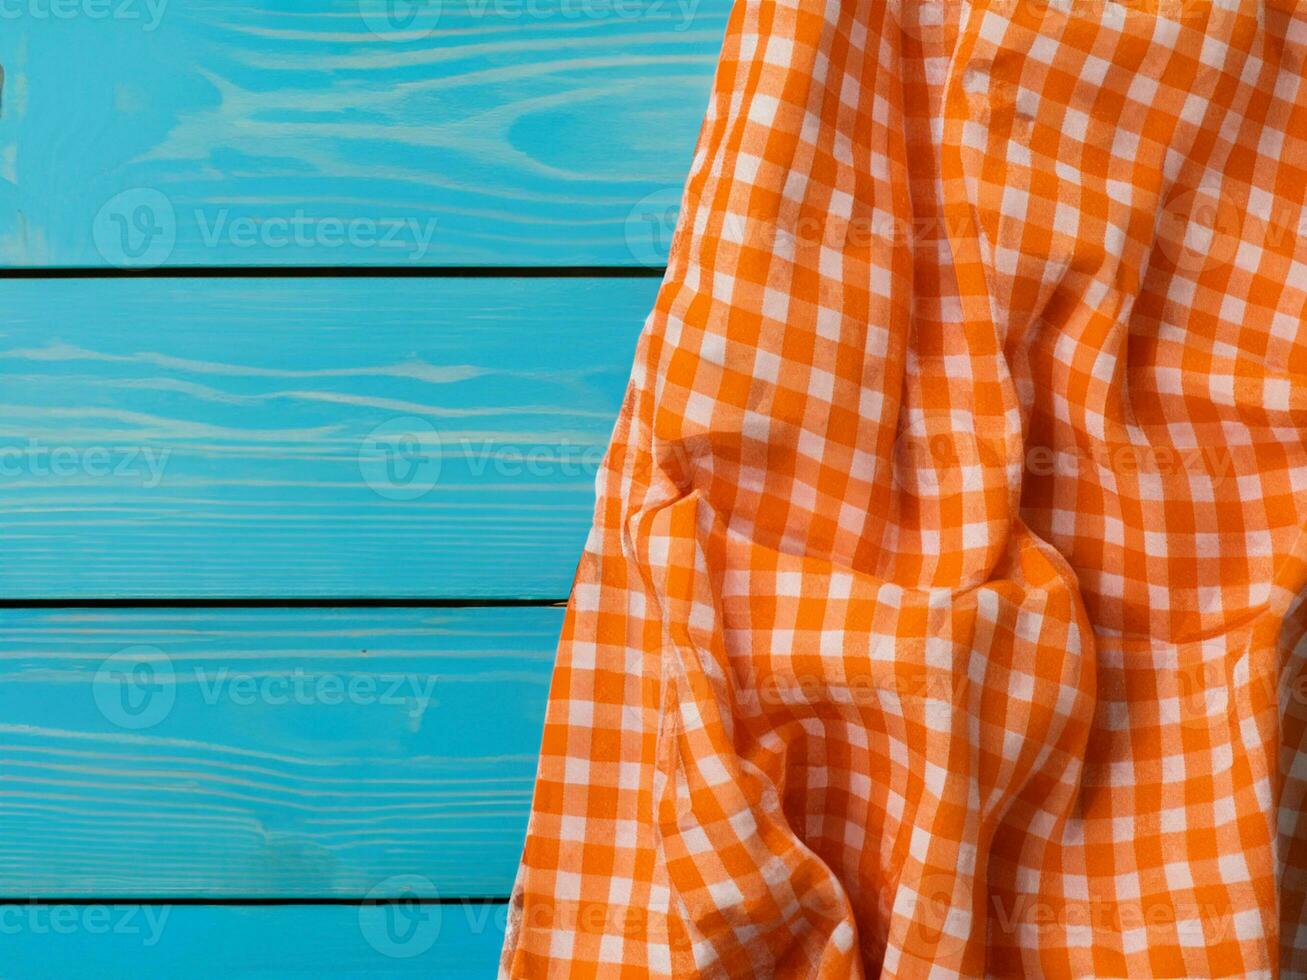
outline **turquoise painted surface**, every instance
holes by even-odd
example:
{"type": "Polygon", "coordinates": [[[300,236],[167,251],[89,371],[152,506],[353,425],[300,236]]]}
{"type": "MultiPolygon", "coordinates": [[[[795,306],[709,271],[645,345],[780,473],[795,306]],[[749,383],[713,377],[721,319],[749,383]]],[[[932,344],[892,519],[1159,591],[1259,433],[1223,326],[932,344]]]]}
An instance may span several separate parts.
{"type": "Polygon", "coordinates": [[[393,0],[73,0],[72,4],[13,3],[0,23],[4,88],[0,105],[0,263],[13,266],[532,264],[654,264],[666,240],[706,102],[730,0],[451,0],[416,4],[393,0]]]}
{"type": "Polygon", "coordinates": [[[566,597],[592,515],[593,481],[621,402],[638,333],[657,289],[654,280],[134,280],[0,283],[0,530],[6,559],[0,566],[0,597],[566,597]]]}
{"type": "Polygon", "coordinates": [[[406,906],[396,909],[373,905],[362,909],[336,906],[280,907],[55,906],[47,907],[0,905],[1,976],[7,980],[70,980],[89,976],[102,980],[177,980],[199,976],[281,980],[288,977],[376,978],[381,977],[493,978],[505,922],[506,906],[406,906]]]}
{"type": "MultiPolygon", "coordinates": [[[[405,874],[438,897],[507,897],[521,850],[552,662],[564,610],[554,608],[384,609],[0,610],[0,895],[7,897],[351,897],[404,894],[405,874]]],[[[8,939],[0,928],[0,975],[9,976],[8,939]]]]}
{"type": "MultiPolygon", "coordinates": [[[[658,289],[654,280],[148,280],[0,282],[0,598],[564,598],[591,518],[593,476],[621,401],[638,332],[658,289]]],[[[0,978],[493,976],[506,906],[113,906],[114,900],[507,896],[520,854],[561,607],[465,609],[88,608],[0,610],[0,896],[93,899],[101,904],[57,907],[0,905],[0,978]]],[[[88,0],[10,5],[0,21],[0,266],[660,265],[665,259],[730,0],[88,0]]]]}

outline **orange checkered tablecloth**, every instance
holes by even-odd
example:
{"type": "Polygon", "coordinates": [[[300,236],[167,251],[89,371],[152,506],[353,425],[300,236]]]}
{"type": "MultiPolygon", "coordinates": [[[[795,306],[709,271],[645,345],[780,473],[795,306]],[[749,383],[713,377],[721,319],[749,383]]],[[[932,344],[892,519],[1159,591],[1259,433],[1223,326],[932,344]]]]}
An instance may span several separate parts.
{"type": "Polygon", "coordinates": [[[1307,437],[1307,251],[1302,236],[1307,170],[1307,7],[1288,0],[973,0],[739,0],[733,12],[662,289],[639,345],[627,396],[599,478],[595,523],[575,582],[554,676],[528,838],[511,906],[502,972],[511,977],[1260,977],[1306,975],[1307,788],[1307,437]]]}

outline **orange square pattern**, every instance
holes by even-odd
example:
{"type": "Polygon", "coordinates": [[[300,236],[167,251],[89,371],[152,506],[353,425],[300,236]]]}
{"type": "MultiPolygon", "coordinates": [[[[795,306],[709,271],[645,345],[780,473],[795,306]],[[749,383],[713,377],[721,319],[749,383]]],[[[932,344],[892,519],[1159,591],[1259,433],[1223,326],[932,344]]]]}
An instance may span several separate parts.
{"type": "Polygon", "coordinates": [[[621,416],[598,479],[594,526],[577,576],[554,674],[534,803],[501,966],[505,977],[1307,977],[1307,329],[1307,6],[1284,0],[743,0],[734,9],[662,290],[642,336],[621,416]]]}

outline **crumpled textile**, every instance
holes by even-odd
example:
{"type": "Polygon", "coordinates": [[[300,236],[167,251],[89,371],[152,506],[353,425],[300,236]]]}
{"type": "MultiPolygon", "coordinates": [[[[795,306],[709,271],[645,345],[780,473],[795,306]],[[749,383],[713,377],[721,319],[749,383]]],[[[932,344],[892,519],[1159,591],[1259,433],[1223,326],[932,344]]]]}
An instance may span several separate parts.
{"type": "Polygon", "coordinates": [[[974,0],[739,0],[733,11],[662,289],[641,338],[621,416],[598,480],[595,522],[575,582],[555,669],[529,831],[512,902],[501,973],[513,977],[1259,977],[1307,975],[1305,782],[1307,585],[1307,224],[1307,7],[1287,0],[974,0]]]}

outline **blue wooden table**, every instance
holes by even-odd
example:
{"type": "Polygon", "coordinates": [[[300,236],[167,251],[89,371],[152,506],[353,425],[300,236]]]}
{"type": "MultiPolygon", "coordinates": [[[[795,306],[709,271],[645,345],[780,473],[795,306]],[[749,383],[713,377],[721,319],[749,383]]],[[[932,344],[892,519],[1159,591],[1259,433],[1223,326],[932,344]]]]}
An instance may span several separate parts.
{"type": "Polygon", "coordinates": [[[253,976],[493,976],[525,825],[552,658],[573,570],[590,520],[594,476],[618,409],[638,332],[653,301],[729,8],[726,0],[84,0],[12,5],[0,23],[0,750],[0,978],[253,976]]]}

